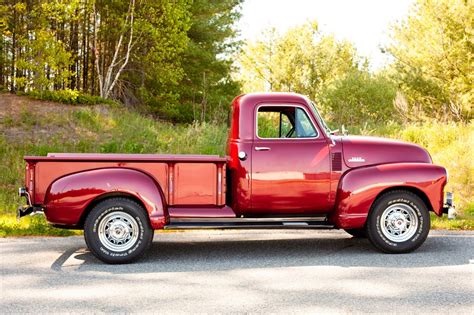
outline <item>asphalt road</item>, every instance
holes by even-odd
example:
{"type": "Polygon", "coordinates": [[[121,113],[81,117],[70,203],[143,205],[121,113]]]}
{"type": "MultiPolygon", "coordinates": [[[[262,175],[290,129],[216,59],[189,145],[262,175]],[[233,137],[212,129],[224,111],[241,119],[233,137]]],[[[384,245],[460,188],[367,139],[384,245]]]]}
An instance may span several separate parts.
{"type": "Polygon", "coordinates": [[[106,265],[97,260],[87,251],[82,237],[54,238],[12,238],[0,239],[1,271],[1,294],[0,309],[2,313],[36,312],[99,312],[232,313],[268,313],[373,312],[474,314],[474,233],[437,231],[431,233],[424,245],[414,253],[401,255],[389,255],[376,252],[367,240],[355,239],[341,231],[261,231],[228,231],[206,231],[167,233],[156,234],[153,245],[144,258],[131,265],[106,265]]]}

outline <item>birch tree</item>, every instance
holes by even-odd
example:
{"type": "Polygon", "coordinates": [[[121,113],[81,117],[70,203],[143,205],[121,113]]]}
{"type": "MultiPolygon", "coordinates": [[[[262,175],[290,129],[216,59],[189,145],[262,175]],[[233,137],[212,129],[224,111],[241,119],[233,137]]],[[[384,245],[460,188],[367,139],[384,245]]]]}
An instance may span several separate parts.
{"type": "Polygon", "coordinates": [[[98,23],[100,23],[100,16],[94,9],[95,27],[94,41],[95,63],[96,69],[98,76],[100,96],[107,99],[109,97],[119,78],[129,61],[132,48],[133,48],[134,24],[135,0],[130,0],[129,7],[123,29],[115,46],[114,53],[109,65],[105,67],[105,71],[102,71],[99,62],[101,60],[100,51],[97,46],[97,31],[99,28],[98,23]]]}

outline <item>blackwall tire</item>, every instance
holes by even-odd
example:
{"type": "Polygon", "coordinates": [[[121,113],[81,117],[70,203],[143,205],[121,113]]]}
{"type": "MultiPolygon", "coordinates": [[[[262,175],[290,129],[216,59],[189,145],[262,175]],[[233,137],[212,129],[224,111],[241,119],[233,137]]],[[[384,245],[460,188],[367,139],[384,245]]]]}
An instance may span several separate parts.
{"type": "Polygon", "coordinates": [[[366,232],[367,231],[363,228],[357,229],[345,229],[346,232],[351,235],[355,238],[365,238],[367,237],[366,232]]]}
{"type": "Polygon", "coordinates": [[[114,264],[122,264],[131,262],[139,258],[146,250],[152,242],[154,233],[149,223],[146,211],[141,205],[130,199],[117,197],[107,199],[97,204],[87,216],[84,226],[84,235],[86,243],[92,254],[105,263],[114,264]]]}
{"type": "Polygon", "coordinates": [[[430,227],[430,218],[427,206],[420,197],[413,193],[408,191],[391,191],[381,196],[375,201],[368,218],[366,226],[367,236],[373,245],[378,249],[386,253],[405,253],[413,251],[423,244],[428,235],[430,227]]]}

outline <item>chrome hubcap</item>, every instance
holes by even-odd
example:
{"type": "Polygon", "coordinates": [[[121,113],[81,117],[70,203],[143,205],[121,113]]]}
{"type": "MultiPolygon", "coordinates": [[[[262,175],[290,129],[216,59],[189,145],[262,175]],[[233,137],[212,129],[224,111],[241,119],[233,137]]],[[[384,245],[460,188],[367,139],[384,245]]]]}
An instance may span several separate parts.
{"type": "Polygon", "coordinates": [[[414,208],[406,204],[401,203],[397,203],[390,206],[384,211],[381,217],[381,229],[384,236],[390,240],[394,242],[403,242],[410,239],[415,234],[418,227],[419,221],[414,208]]]}
{"type": "Polygon", "coordinates": [[[139,233],[139,229],[137,221],[127,213],[120,211],[108,213],[101,221],[98,230],[99,239],[103,246],[112,251],[121,252],[128,250],[136,243],[139,233]]]}

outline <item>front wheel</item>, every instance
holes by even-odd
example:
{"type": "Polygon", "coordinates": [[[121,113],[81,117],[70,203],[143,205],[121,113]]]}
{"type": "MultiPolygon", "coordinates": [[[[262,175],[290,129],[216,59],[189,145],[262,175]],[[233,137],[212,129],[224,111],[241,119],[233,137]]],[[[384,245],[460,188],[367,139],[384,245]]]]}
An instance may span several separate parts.
{"type": "Polygon", "coordinates": [[[369,215],[366,227],[367,231],[367,235],[372,244],[381,251],[388,253],[404,253],[413,251],[423,244],[428,235],[430,227],[430,219],[429,212],[426,205],[421,198],[411,192],[405,191],[393,191],[385,194],[377,199],[369,215]]]}
{"type": "Polygon", "coordinates": [[[137,203],[132,200],[124,198],[111,198],[98,203],[91,211],[86,219],[84,227],[84,235],[87,246],[96,257],[105,262],[112,264],[127,263],[136,259],[142,255],[152,242],[153,236],[153,231],[148,221],[145,210],[137,203]]]}

